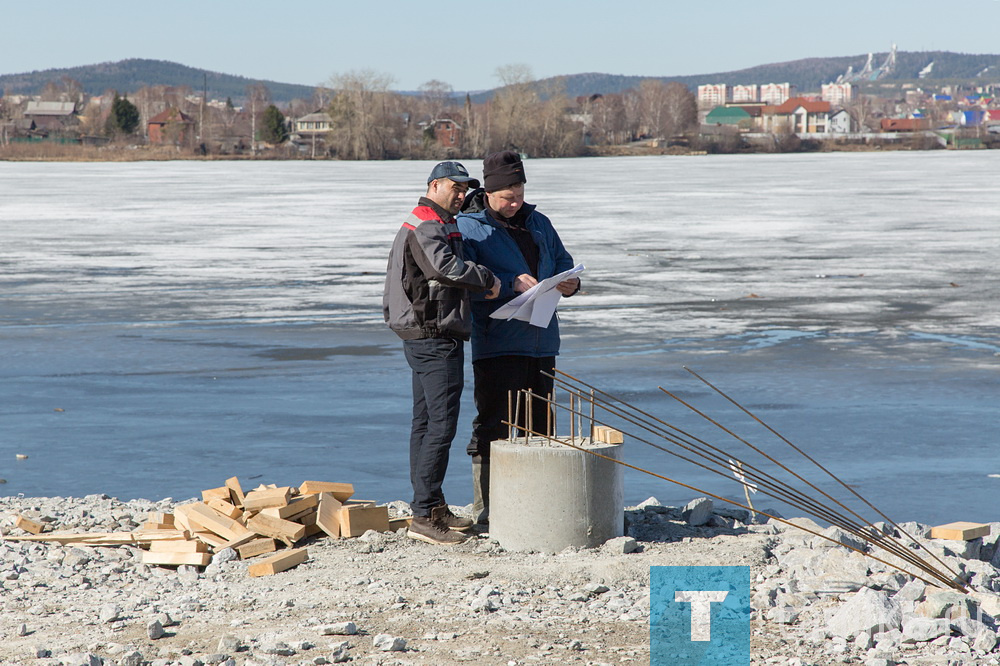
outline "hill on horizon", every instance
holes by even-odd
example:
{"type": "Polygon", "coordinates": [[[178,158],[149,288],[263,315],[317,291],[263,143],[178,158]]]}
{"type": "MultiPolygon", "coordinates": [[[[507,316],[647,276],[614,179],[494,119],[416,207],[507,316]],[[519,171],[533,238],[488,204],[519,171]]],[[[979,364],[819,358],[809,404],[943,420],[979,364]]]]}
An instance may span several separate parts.
{"type": "MultiPolygon", "coordinates": [[[[167,61],[144,59],[128,59],[121,61],[0,76],[0,90],[7,94],[39,94],[46,84],[68,77],[78,81],[89,95],[99,95],[110,89],[127,95],[147,86],[161,85],[189,87],[194,92],[200,92],[207,83],[208,98],[242,100],[248,85],[259,84],[267,86],[275,103],[287,103],[294,99],[311,99],[314,87],[219,73],[167,61]]],[[[760,65],[735,71],[679,76],[643,76],[585,73],[552,77],[535,82],[539,87],[560,86],[570,98],[587,95],[618,93],[637,87],[642,80],[678,81],[693,89],[698,85],[718,83],[743,84],[790,83],[800,92],[818,91],[821,84],[834,81],[850,68],[858,73],[869,59],[866,55],[814,58],[760,65]]],[[[895,69],[880,79],[880,83],[915,81],[935,82],[954,81],[1000,83],[1000,54],[964,54],[945,51],[925,52],[897,52],[895,69]]],[[[492,97],[496,89],[468,93],[474,102],[483,102],[492,97]]],[[[888,54],[884,52],[872,56],[876,65],[881,64],[888,54]]],[[[456,91],[455,96],[464,98],[466,91],[456,91]]],[[[415,94],[410,90],[401,94],[415,94]]]]}
{"type": "Polygon", "coordinates": [[[65,76],[78,81],[86,93],[97,96],[109,90],[115,90],[124,95],[133,93],[144,87],[160,85],[175,87],[189,86],[193,93],[200,93],[207,84],[208,98],[223,100],[228,97],[237,100],[245,97],[247,85],[262,84],[269,88],[273,100],[286,103],[297,98],[310,99],[316,87],[257,79],[214,72],[167,61],[136,58],[68,68],[61,68],[25,73],[0,75],[0,90],[8,94],[39,94],[46,84],[59,81],[65,76]]]}

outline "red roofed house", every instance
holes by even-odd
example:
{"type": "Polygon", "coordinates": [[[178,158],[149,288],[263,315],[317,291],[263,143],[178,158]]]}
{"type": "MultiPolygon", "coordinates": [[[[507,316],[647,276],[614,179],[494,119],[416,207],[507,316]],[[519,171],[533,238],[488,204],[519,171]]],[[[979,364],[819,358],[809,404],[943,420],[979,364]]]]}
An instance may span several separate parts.
{"type": "Polygon", "coordinates": [[[824,133],[828,131],[829,118],[831,107],[830,102],[811,100],[800,97],[793,97],[778,106],[762,106],[762,114],[764,131],[775,132],[808,133],[824,133]]]}
{"type": "Polygon", "coordinates": [[[147,126],[149,140],[150,144],[167,145],[187,145],[194,140],[194,119],[175,108],[170,108],[156,115],[149,120],[147,126]]]}

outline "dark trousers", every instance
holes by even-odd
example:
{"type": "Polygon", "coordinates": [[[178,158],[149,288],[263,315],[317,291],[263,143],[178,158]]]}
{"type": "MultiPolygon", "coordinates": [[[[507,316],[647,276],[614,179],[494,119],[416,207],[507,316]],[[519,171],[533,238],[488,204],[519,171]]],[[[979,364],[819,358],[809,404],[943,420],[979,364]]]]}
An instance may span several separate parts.
{"type": "Polygon", "coordinates": [[[463,385],[464,343],[460,340],[441,338],[404,340],[404,352],[412,373],[413,407],[410,444],[410,472],[413,491],[412,511],[415,516],[429,517],[432,508],[445,504],[442,486],[449,460],[449,449],[456,433],[463,385]]]}
{"type": "MultiPolygon", "coordinates": [[[[509,355],[473,361],[474,379],[474,395],[477,414],[473,422],[473,433],[466,451],[480,462],[489,464],[489,446],[491,441],[507,438],[509,427],[502,423],[508,419],[508,392],[530,389],[535,395],[549,397],[552,393],[553,379],[542,374],[543,371],[552,374],[555,366],[555,357],[539,358],[509,355]]],[[[515,423],[522,427],[527,425],[536,433],[549,434],[551,423],[548,405],[540,400],[533,400],[531,424],[527,422],[527,410],[523,398],[518,411],[515,394],[511,410],[515,415],[515,423]]]]}

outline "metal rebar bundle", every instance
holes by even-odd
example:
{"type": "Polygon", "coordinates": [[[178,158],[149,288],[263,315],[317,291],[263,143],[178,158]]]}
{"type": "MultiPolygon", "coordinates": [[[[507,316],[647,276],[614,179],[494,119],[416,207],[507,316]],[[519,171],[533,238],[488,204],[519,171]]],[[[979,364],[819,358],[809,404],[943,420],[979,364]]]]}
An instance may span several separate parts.
{"type": "Polygon", "coordinates": [[[872,525],[871,521],[810,481],[799,472],[661,386],[661,391],[735,440],[742,455],[724,449],[677,427],[613,395],[559,370],[552,377],[556,386],[566,393],[568,405],[557,402],[553,395],[546,397],[522,390],[514,399],[513,422],[508,421],[510,439],[519,435],[540,437],[588,453],[780,522],[845,547],[932,585],[945,586],[967,593],[970,587],[954,570],[829,470],[729,396],[693,371],[684,369],[770,432],[810,464],[835,481],[909,541],[903,541],[872,525]],[[631,439],[737,483],[746,494],[747,504],[711,493],[679,480],[618,460],[614,460],[580,445],[577,438],[593,432],[595,424],[615,428],[631,439]],[[748,498],[751,490],[781,501],[813,517],[837,527],[876,548],[881,557],[756,508],[748,498]],[[530,416],[536,404],[550,412],[553,425],[560,409],[568,415],[570,426],[570,438],[558,438],[553,427],[546,433],[534,432],[530,416]],[[927,559],[911,547],[911,543],[931,557],[927,559]],[[781,473],[791,478],[778,478],[781,473]]]}

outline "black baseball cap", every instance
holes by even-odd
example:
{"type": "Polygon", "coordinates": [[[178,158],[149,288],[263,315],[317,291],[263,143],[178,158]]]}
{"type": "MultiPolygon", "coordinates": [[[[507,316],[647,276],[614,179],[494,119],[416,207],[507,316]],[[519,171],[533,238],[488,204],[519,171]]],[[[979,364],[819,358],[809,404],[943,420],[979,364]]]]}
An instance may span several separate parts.
{"type": "Polygon", "coordinates": [[[428,184],[435,180],[442,178],[447,178],[455,182],[464,183],[469,183],[469,187],[474,189],[480,187],[480,181],[470,176],[468,171],[461,163],[453,161],[445,161],[437,164],[433,169],[427,180],[428,184]]]}

